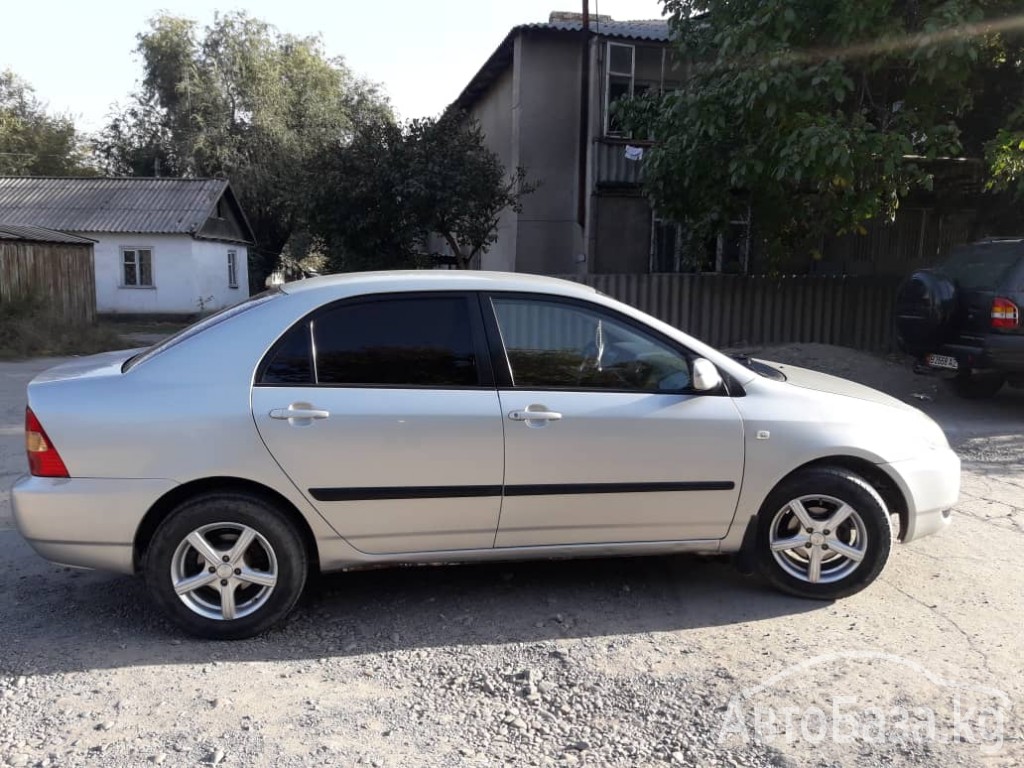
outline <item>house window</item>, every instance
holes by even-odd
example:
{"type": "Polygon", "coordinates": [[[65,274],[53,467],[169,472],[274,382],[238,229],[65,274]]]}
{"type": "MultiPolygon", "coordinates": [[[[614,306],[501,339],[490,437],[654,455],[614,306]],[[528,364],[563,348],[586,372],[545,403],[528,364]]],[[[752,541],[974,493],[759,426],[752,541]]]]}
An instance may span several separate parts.
{"type": "Polygon", "coordinates": [[[650,270],[655,273],[664,272],[679,272],[688,273],[713,272],[731,274],[745,274],[749,271],[750,253],[750,226],[749,215],[730,221],[725,231],[710,239],[702,241],[696,239],[686,227],[676,222],[655,215],[653,221],[650,270]]]}
{"type": "Polygon", "coordinates": [[[152,248],[122,248],[122,287],[130,288],[145,287],[153,287],[152,254],[152,248]]]}
{"type": "Polygon", "coordinates": [[[227,253],[228,279],[229,288],[238,288],[237,267],[237,252],[234,250],[228,250],[227,253]]]}
{"type": "Polygon", "coordinates": [[[607,63],[606,74],[604,111],[605,115],[605,133],[609,136],[620,136],[623,132],[618,122],[611,114],[611,107],[618,99],[632,97],[634,93],[634,83],[636,50],[634,45],[607,42],[606,59],[607,63]]]}

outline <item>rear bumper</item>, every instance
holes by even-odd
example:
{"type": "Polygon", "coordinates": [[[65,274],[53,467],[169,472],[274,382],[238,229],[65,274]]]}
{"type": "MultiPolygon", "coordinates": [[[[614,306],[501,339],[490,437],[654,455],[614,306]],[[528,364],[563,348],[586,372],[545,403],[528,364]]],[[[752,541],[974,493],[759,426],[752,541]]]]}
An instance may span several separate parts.
{"type": "Polygon", "coordinates": [[[50,478],[23,476],[13,485],[12,494],[14,519],[20,533],[42,557],[59,564],[124,573],[134,573],[134,536],[145,514],[158,499],[177,485],[174,481],[159,479],[126,480],[122,479],[50,478]]]}
{"type": "Polygon", "coordinates": [[[897,483],[907,502],[908,510],[906,529],[902,532],[902,541],[908,542],[936,533],[949,525],[951,521],[951,511],[958,501],[960,489],[960,458],[948,447],[929,451],[918,457],[881,466],[897,483]]]}
{"type": "MultiPolygon", "coordinates": [[[[933,351],[937,354],[955,358],[959,364],[960,371],[981,370],[992,370],[1013,373],[1024,373],[1024,336],[1018,335],[991,333],[974,339],[945,344],[933,351]]],[[[924,365],[928,372],[944,375],[956,375],[957,371],[930,368],[924,365]]]]}

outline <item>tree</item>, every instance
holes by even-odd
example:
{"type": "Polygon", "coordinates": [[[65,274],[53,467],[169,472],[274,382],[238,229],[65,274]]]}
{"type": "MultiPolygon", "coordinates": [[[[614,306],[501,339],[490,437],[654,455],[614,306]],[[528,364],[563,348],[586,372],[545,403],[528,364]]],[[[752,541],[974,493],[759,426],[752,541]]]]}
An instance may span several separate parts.
{"type": "Polygon", "coordinates": [[[413,177],[419,180],[424,230],[442,239],[447,249],[440,257],[461,269],[468,269],[476,258],[496,242],[499,217],[506,208],[521,213],[521,197],[533,191],[536,186],[527,182],[525,169],[521,167],[507,173],[499,157],[486,147],[482,130],[477,122],[453,109],[439,118],[413,121],[407,128],[407,139],[413,146],[413,177]]]}
{"type": "Polygon", "coordinates": [[[462,113],[450,111],[438,118],[417,119],[401,127],[384,120],[362,126],[350,144],[340,149],[328,163],[330,169],[319,205],[319,230],[327,243],[332,267],[337,270],[377,267],[423,266],[441,262],[465,269],[497,240],[498,219],[505,209],[521,210],[520,198],[533,190],[522,167],[507,173],[499,158],[486,147],[480,125],[462,113]]]}
{"type": "Polygon", "coordinates": [[[56,176],[88,174],[94,172],[88,163],[89,159],[71,118],[64,115],[50,115],[36,96],[33,87],[9,70],[0,72],[0,175],[51,175],[56,176]]]}
{"type": "MultiPolygon", "coordinates": [[[[677,94],[620,105],[622,119],[631,130],[653,134],[657,144],[645,156],[645,185],[659,211],[687,224],[698,237],[721,232],[730,220],[750,212],[768,253],[777,264],[823,233],[863,231],[863,223],[878,216],[893,217],[901,200],[914,188],[931,188],[933,164],[919,161],[960,155],[966,147],[978,152],[992,136],[985,92],[993,70],[1001,66],[1019,105],[1023,96],[1020,48],[1000,20],[1016,3],[1004,0],[663,0],[676,40],[677,55],[683,62],[683,87],[677,94]]],[[[998,124],[1007,117],[1006,105],[999,105],[998,124]]]]}
{"type": "Polygon", "coordinates": [[[326,56],[319,38],[287,35],[268,24],[240,12],[215,16],[213,24],[202,30],[191,20],[168,15],[158,15],[138,38],[138,51],[144,67],[140,88],[125,108],[113,116],[96,145],[108,172],[141,175],[211,176],[224,175],[230,178],[255,231],[257,246],[250,268],[259,278],[269,272],[291,236],[304,228],[311,194],[320,182],[320,160],[351,139],[360,121],[387,117],[390,110],[375,85],[356,77],[341,59],[326,56]]]}

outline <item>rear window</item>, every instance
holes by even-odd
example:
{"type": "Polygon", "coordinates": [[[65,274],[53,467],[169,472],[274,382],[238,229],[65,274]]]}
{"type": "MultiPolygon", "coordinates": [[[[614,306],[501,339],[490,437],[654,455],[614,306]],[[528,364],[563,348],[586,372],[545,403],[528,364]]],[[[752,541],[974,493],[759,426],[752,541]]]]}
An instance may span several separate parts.
{"type": "Polygon", "coordinates": [[[941,271],[951,278],[959,288],[967,290],[997,290],[1010,271],[1020,260],[1024,252],[1024,242],[1014,241],[970,245],[954,248],[949,259],[941,267],[941,271]]]}
{"type": "Polygon", "coordinates": [[[203,332],[262,304],[279,295],[281,290],[275,288],[256,295],[245,301],[219,311],[189,326],[171,337],[128,359],[122,366],[122,373],[126,373],[132,368],[203,332]]]}

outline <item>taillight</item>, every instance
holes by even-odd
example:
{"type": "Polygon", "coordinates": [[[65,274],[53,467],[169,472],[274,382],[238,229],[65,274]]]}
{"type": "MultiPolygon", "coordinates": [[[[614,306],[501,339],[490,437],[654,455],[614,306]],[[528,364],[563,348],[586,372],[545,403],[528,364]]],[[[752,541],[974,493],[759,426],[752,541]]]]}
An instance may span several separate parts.
{"type": "Polygon", "coordinates": [[[39,421],[31,409],[26,407],[25,428],[26,450],[31,475],[42,477],[68,478],[69,474],[62,459],[43,429],[39,421]]]}
{"type": "Polygon", "coordinates": [[[991,316],[991,328],[1010,329],[1019,327],[1020,315],[1017,305],[1013,302],[1004,298],[995,298],[992,303],[991,316]]]}

